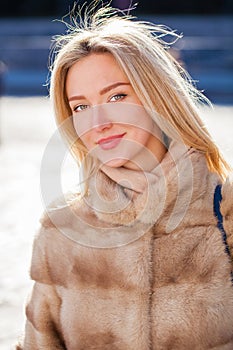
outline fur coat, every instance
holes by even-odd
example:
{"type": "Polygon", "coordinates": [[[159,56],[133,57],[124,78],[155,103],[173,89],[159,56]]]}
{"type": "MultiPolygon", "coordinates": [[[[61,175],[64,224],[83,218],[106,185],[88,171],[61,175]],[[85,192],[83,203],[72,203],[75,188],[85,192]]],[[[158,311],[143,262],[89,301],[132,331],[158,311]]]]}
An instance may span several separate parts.
{"type": "MultiPolygon", "coordinates": [[[[26,310],[27,319],[24,339],[17,349],[30,350],[181,350],[233,350],[233,287],[231,277],[232,264],[220,231],[217,227],[217,221],[213,209],[213,198],[216,185],[221,182],[218,176],[208,170],[204,156],[196,151],[190,150],[183,152],[175,147],[176,151],[165,158],[153,173],[144,175],[129,171],[116,182],[117,173],[99,171],[90,179],[89,192],[84,198],[75,197],[50,207],[41,221],[41,228],[34,242],[31,270],[31,277],[35,282],[26,310]]],[[[233,249],[233,181],[229,179],[222,185],[222,195],[221,210],[229,248],[233,249]]]]}

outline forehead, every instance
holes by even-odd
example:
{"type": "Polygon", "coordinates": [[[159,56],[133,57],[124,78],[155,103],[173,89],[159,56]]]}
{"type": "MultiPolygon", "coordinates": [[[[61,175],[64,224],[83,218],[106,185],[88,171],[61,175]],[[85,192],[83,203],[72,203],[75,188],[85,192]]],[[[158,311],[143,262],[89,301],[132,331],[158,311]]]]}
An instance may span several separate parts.
{"type": "Polygon", "coordinates": [[[111,83],[113,83],[117,80],[128,82],[128,78],[114,57],[109,53],[92,53],[73,64],[69,69],[67,74],[66,85],[67,92],[69,92],[72,85],[82,87],[86,86],[93,87],[93,83],[96,86],[111,83]]]}

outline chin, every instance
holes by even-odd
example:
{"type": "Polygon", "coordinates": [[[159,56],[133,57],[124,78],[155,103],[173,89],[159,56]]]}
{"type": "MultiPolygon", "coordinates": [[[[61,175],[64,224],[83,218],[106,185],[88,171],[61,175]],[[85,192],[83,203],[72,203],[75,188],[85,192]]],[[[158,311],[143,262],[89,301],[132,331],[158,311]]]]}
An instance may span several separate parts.
{"type": "Polygon", "coordinates": [[[124,166],[128,161],[129,160],[121,159],[113,159],[104,163],[105,165],[113,168],[116,168],[124,166]]]}

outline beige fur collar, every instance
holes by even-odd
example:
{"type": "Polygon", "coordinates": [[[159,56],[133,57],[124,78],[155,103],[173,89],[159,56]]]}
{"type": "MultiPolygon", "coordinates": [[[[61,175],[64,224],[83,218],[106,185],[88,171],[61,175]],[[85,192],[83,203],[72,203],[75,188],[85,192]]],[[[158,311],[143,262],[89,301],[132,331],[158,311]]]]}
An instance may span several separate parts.
{"type": "Polygon", "coordinates": [[[150,173],[143,173],[127,171],[118,174],[116,170],[105,169],[96,173],[89,181],[89,193],[81,200],[75,200],[55,211],[49,213],[49,217],[60,231],[70,238],[84,245],[99,247],[113,247],[127,244],[141,237],[152,228],[156,237],[174,232],[178,229],[198,225],[206,226],[215,224],[213,209],[213,195],[215,187],[220,181],[219,177],[208,170],[204,155],[192,149],[188,149],[177,143],[171,143],[169,150],[160,165],[150,173]]]}
{"type": "MultiPolygon", "coordinates": [[[[133,225],[138,221],[148,225],[153,225],[165,214],[170,216],[167,222],[166,233],[174,230],[181,222],[184,218],[191,204],[205,195],[206,190],[210,185],[213,189],[220,180],[216,174],[211,174],[208,169],[205,158],[201,153],[187,148],[180,144],[172,143],[163,161],[150,173],[146,173],[120,169],[110,169],[104,168],[104,174],[101,170],[92,178],[89,185],[90,189],[89,195],[87,199],[88,204],[92,207],[99,219],[111,223],[125,225],[133,225]]],[[[202,206],[206,204],[203,201],[202,206]]],[[[211,196],[213,192],[211,189],[211,196]]]]}

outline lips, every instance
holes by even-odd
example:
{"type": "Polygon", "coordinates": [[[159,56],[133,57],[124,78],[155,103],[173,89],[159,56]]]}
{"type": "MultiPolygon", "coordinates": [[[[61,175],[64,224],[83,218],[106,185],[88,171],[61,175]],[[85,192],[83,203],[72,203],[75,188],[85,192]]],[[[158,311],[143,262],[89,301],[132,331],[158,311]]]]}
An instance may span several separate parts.
{"type": "Polygon", "coordinates": [[[104,150],[108,150],[114,148],[119,144],[121,140],[124,136],[127,133],[123,133],[123,134],[114,135],[104,138],[99,139],[97,142],[98,145],[104,150]]]}

